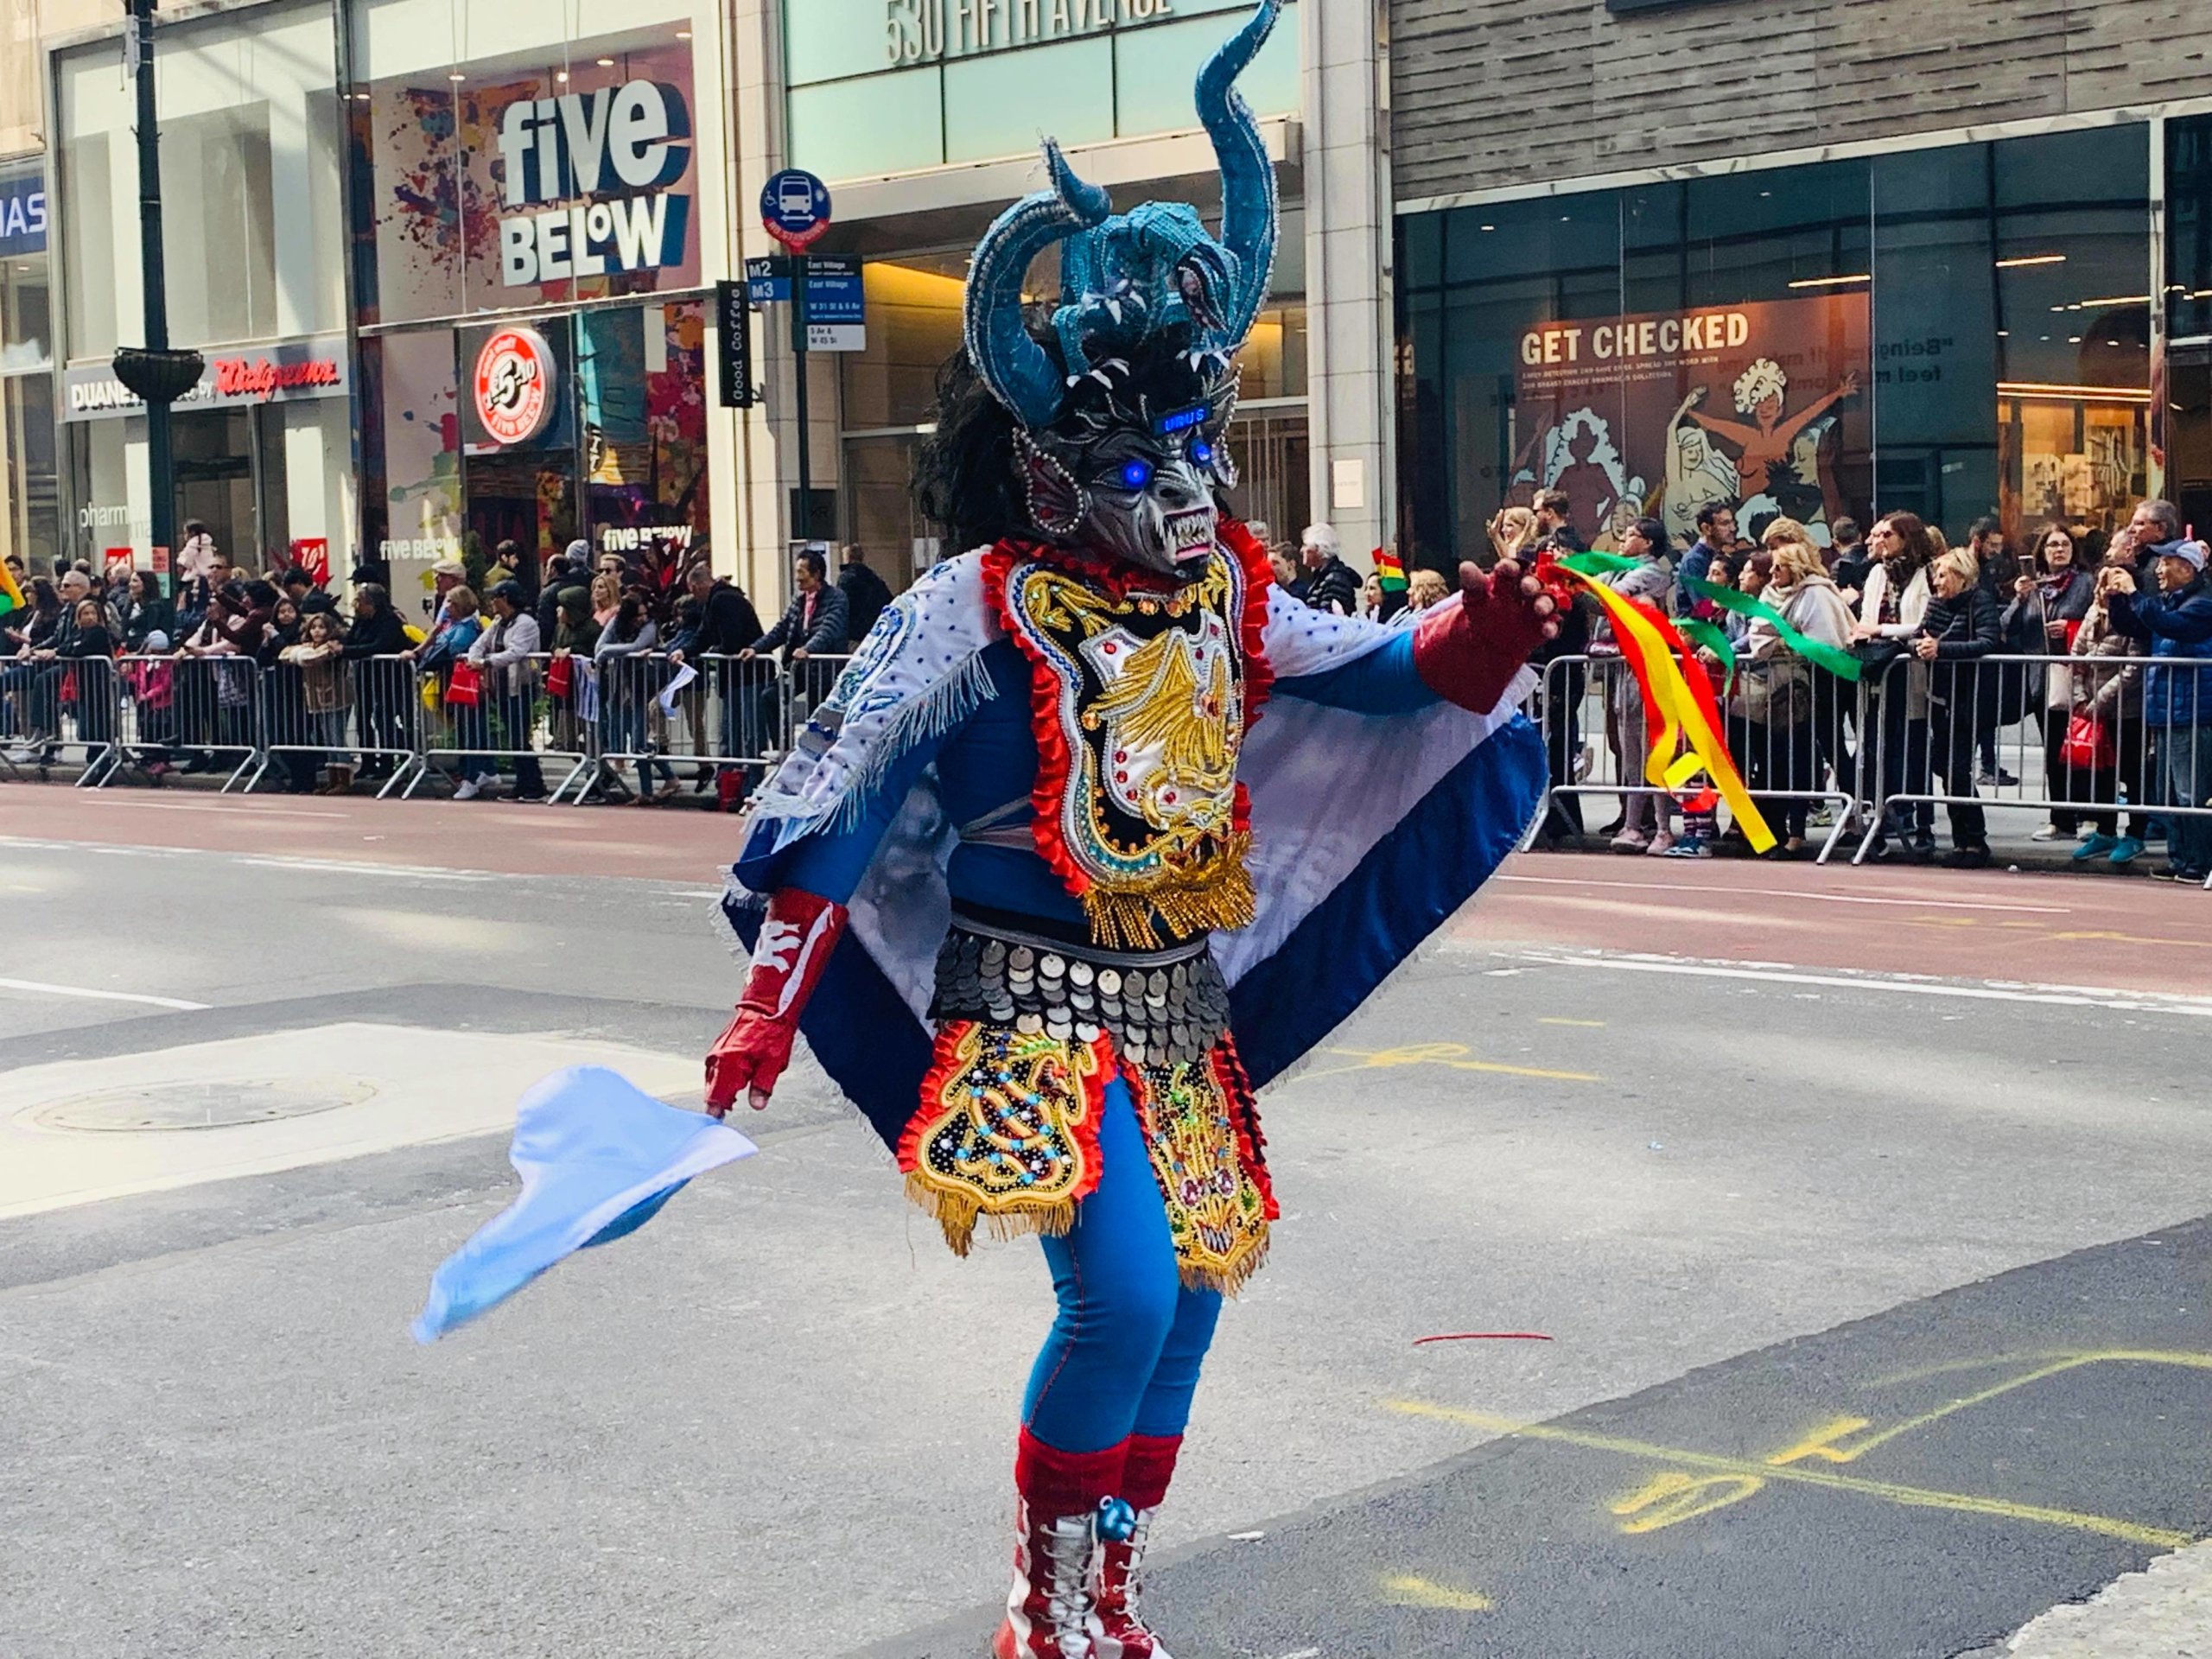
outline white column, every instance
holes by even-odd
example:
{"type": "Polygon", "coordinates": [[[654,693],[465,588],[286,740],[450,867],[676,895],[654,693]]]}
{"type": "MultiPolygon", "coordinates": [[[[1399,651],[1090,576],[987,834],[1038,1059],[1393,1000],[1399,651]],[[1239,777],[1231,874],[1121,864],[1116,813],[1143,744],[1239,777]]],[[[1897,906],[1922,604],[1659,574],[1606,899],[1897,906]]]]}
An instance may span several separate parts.
{"type": "Polygon", "coordinates": [[[334,572],[348,556],[350,516],[346,516],[343,482],[350,469],[345,447],[347,442],[343,399],[321,398],[289,402],[282,405],[287,517],[291,539],[327,538],[334,572]],[[340,449],[333,452],[334,428],[340,449]]]}
{"type": "Polygon", "coordinates": [[[1385,0],[1310,0],[1300,7],[1305,67],[1303,146],[1307,267],[1308,388],[1313,459],[1313,514],[1338,528],[1346,556],[1362,565],[1370,549],[1389,543],[1395,527],[1395,412],[1391,269],[1393,252],[1389,157],[1388,25],[1385,0]]]}

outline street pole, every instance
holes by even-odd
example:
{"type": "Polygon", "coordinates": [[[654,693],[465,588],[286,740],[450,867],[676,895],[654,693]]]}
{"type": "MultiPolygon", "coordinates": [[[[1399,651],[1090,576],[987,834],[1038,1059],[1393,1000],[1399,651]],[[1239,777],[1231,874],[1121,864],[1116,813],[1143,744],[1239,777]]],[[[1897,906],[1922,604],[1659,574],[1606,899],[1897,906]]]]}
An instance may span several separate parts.
{"type": "Polygon", "coordinates": [[[205,365],[199,353],[170,350],[167,313],[154,55],[154,10],[159,0],[124,0],[136,60],[136,96],[144,348],[119,348],[113,362],[118,378],[146,403],[150,545],[171,553],[175,550],[175,488],[170,426],[170,404],[198,384],[205,365]]]}
{"type": "Polygon", "coordinates": [[[791,286],[791,342],[796,361],[795,378],[798,429],[797,455],[799,478],[799,506],[797,517],[797,539],[808,542],[813,538],[810,476],[810,432],[808,362],[808,255],[803,252],[789,255],[791,286]]]}
{"type": "MultiPolygon", "coordinates": [[[[169,346],[154,67],[154,9],[158,0],[129,0],[138,41],[138,69],[136,78],[137,148],[145,346],[150,352],[165,352],[169,346]]],[[[175,499],[169,404],[156,399],[147,404],[151,544],[175,550],[175,499]]]]}

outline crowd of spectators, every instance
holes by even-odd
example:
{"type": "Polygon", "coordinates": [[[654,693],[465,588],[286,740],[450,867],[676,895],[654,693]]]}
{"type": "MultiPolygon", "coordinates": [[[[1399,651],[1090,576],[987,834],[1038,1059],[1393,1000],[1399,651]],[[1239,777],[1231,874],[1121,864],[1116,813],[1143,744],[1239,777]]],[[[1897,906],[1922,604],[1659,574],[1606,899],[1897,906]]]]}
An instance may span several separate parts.
{"type": "MultiPolygon", "coordinates": [[[[684,781],[734,810],[753,774],[728,758],[767,753],[786,690],[811,703],[892,597],[859,547],[795,550],[791,602],[773,625],[695,548],[682,563],[653,566],[576,541],[543,566],[505,542],[476,569],[457,559],[433,566],[424,624],[410,625],[375,565],[356,567],[342,598],[305,568],[243,574],[199,524],[188,524],[171,595],[147,572],[104,575],[82,563],[35,575],[10,559],[27,604],[0,620],[0,734],[12,763],[49,765],[65,740],[90,749],[118,742],[117,710],[130,709],[131,761],[152,781],[264,748],[286,789],[339,793],[388,779],[423,743],[421,720],[434,716],[456,763],[454,798],[544,798],[541,752],[601,756],[594,791],[651,805],[677,798],[684,781]],[[786,673],[734,680],[733,669],[773,656],[786,673]],[[710,704],[693,683],[709,666],[727,677],[710,704]]],[[[1949,815],[1949,864],[1974,868],[1992,859],[1983,795],[2050,804],[2036,840],[2074,839],[2075,863],[2126,869],[2164,841],[2163,875],[2201,882],[2212,867],[2212,817],[2172,809],[2212,805],[2212,588],[2206,553],[2169,502],[2148,500],[2108,539],[2053,524],[2016,553],[1995,518],[1977,521],[1957,549],[1910,512],[1830,524],[1825,545],[1789,518],[1763,522],[1752,543],[1726,505],[1707,506],[1681,545],[1650,517],[1623,526],[1608,586],[1703,632],[1697,655],[1723,712],[1732,758],[1778,833],[1775,857],[1804,854],[1809,831],[1862,802],[1889,804],[1868,829],[1876,857],[1932,861],[1936,800],[1949,815]],[[1699,583],[1762,598],[1751,614],[1715,605],[1699,583]],[[2025,785],[2003,762],[2037,758],[2041,779],[2025,785]],[[1857,661],[1859,686],[1832,668],[1845,653],[1857,661]]],[[[1544,649],[1553,794],[1539,840],[1556,846],[1586,836],[1579,785],[1591,765],[1582,725],[1591,671],[1601,676],[1604,739],[1623,781],[1641,781],[1649,760],[1642,697],[1598,605],[1584,601],[1562,615],[1560,638],[1544,649]]],[[[1307,606],[1402,625],[1453,591],[1443,573],[1417,568],[1402,586],[1354,569],[1328,524],[1268,548],[1277,586],[1307,606]]],[[[1619,852],[1692,858],[1749,848],[1737,826],[1720,834],[1710,796],[1630,790],[1599,837],[1619,852]]],[[[1491,521],[1491,559],[1583,553],[1565,496],[1548,490],[1491,521]]]]}
{"type": "MultiPolygon", "coordinates": [[[[1719,626],[1729,651],[1696,649],[1724,715],[1731,755],[1778,833],[1773,857],[1806,854],[1808,829],[1840,803],[1890,803],[1867,829],[1874,857],[1934,861],[1936,801],[1946,805],[1952,843],[1943,862],[1977,868],[1992,861],[1984,798],[2050,804],[2037,841],[2075,840],[2074,863],[2126,869],[2163,839],[2167,857],[2153,874],[2201,884],[2212,870],[2212,817],[2185,810],[2212,806],[2212,593],[2205,544],[2189,533],[2171,503],[2151,499],[2100,547],[2085,532],[2055,524],[2016,554],[1994,518],[1976,522],[1959,548],[1910,512],[1885,515],[1866,533],[1844,518],[1820,547],[1802,524],[1775,518],[1750,543],[1726,506],[1706,507],[1686,545],[1675,545],[1658,520],[1640,519],[1620,537],[1627,565],[1600,579],[1677,620],[1719,626]],[[1699,594],[1703,582],[1762,599],[1767,613],[1743,615],[1699,594]],[[2024,783],[2003,761],[2033,753],[2041,778],[2024,783]],[[1843,653],[1855,660],[1860,684],[1833,667],[1843,653]]],[[[1553,798],[1541,841],[1564,845],[1586,835],[1576,785],[1589,766],[1581,723],[1589,667],[1619,655],[1599,607],[1580,604],[1546,655],[1562,664],[1548,683],[1553,798]]],[[[1718,835],[1710,794],[1683,800],[1659,791],[1624,795],[1621,817],[1599,831],[1618,852],[1697,859],[1749,846],[1738,829],[1718,835]]],[[[1582,552],[1554,492],[1491,522],[1495,557],[1582,552]]],[[[1647,758],[1641,694],[1627,673],[1603,667],[1605,737],[1624,781],[1641,785],[1647,758]]]]}
{"type": "Polygon", "coordinates": [[[264,751],[280,789],[340,794],[390,779],[424,741],[424,720],[455,756],[455,798],[478,799],[508,780],[514,799],[545,798],[542,751],[607,756],[592,789],[652,804],[681,793],[675,760],[694,760],[693,788],[734,810],[748,777],[721,757],[765,753],[776,718],[773,677],[753,673],[720,698],[719,745],[709,742],[706,685],[695,677],[777,653],[786,664],[817,664],[806,684],[818,698],[842,657],[891,601],[890,588],[857,546],[845,548],[834,581],[826,547],[811,543],[795,554],[793,602],[773,628],[765,628],[750,599],[695,546],[680,563],[647,563],[576,541],[539,569],[514,543],[501,543],[477,572],[459,558],[434,564],[422,623],[410,623],[376,563],[356,566],[342,595],[304,567],[255,575],[239,570],[200,523],[188,523],[170,595],[158,576],[137,569],[106,575],[81,562],[46,575],[9,559],[25,604],[0,619],[0,741],[11,765],[48,768],[70,747],[91,754],[116,744],[148,781],[232,765],[264,751]]]}

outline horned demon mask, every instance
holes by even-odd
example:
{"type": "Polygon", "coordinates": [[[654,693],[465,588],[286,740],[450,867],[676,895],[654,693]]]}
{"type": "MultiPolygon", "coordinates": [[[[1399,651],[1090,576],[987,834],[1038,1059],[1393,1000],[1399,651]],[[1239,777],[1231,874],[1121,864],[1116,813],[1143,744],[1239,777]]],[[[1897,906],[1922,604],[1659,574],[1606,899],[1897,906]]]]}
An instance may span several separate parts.
{"type": "Polygon", "coordinates": [[[1272,32],[1281,0],[1262,0],[1253,16],[1206,64],[1197,80],[1197,110],[1217,151],[1224,184],[1223,236],[1216,239],[1188,204],[1153,202],[1116,215],[1105,192],[1078,179],[1053,141],[1043,146],[1051,187],[1018,202],[995,223],[976,251],[966,295],[964,347],[980,378],[1016,420],[1015,461],[1034,529],[1049,543],[1185,580],[1202,573],[1216,541],[1217,491],[1236,482],[1225,432],[1236,400],[1236,357],[1265,302],[1278,240],[1279,209],[1274,171],[1252,111],[1232,86],[1272,32]],[[1031,335],[1025,319],[1021,289],[1032,261],[1056,242],[1061,246],[1062,293],[1047,345],[1031,335]]]}

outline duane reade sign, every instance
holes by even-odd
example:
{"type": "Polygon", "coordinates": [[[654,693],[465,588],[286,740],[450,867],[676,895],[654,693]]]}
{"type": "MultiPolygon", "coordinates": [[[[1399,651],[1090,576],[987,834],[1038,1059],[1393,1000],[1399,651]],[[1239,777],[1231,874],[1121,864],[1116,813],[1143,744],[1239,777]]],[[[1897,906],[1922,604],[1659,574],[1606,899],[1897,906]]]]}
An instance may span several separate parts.
{"type": "Polygon", "coordinates": [[[515,288],[683,264],[687,253],[690,204],[690,193],[672,188],[687,173],[691,152],[691,117],[680,90],[667,84],[639,78],[616,86],[515,101],[499,112],[497,142],[503,168],[500,254],[503,283],[515,288]]]}

